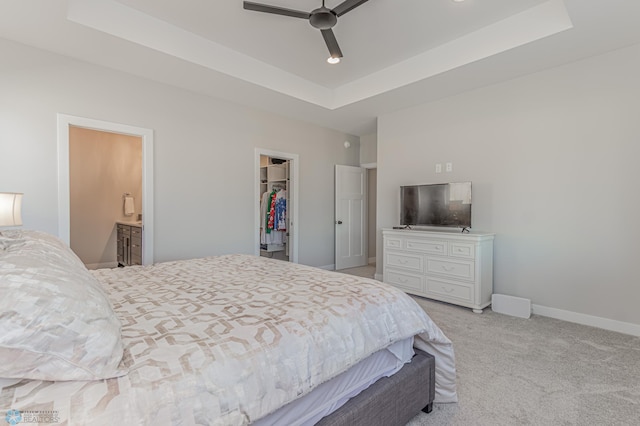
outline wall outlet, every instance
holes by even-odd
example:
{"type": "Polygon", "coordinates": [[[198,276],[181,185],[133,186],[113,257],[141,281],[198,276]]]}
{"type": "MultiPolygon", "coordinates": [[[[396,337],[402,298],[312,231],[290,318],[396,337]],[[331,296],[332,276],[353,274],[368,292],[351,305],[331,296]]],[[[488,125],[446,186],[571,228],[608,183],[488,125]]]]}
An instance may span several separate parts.
{"type": "Polygon", "coordinates": [[[451,162],[447,162],[449,163],[446,163],[446,172],[452,172],[453,168],[453,164],[451,162]]]}
{"type": "Polygon", "coordinates": [[[435,173],[441,173],[442,171],[442,164],[438,163],[435,166],[435,173]]]}

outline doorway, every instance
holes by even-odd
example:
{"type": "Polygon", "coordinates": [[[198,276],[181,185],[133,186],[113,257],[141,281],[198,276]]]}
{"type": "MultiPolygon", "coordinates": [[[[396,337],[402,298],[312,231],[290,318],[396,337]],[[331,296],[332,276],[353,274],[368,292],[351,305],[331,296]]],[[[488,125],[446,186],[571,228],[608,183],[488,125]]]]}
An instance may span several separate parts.
{"type": "Polygon", "coordinates": [[[136,137],[141,138],[142,152],[142,190],[140,208],[143,214],[141,226],[142,234],[142,264],[153,264],[153,258],[153,162],[153,130],[121,124],[74,116],[58,114],[58,237],[68,245],[71,245],[71,210],[70,187],[70,131],[71,127],[100,131],[136,137]]]}
{"type": "Polygon", "coordinates": [[[255,190],[254,194],[255,230],[254,252],[256,256],[262,255],[298,263],[298,196],[299,192],[298,183],[298,154],[275,151],[256,147],[254,168],[255,172],[255,190]],[[274,189],[286,191],[286,220],[285,243],[280,247],[275,245],[269,246],[261,237],[261,230],[264,226],[265,217],[261,212],[261,206],[265,192],[271,193],[274,189]],[[276,159],[275,163],[270,159],[276,159]]]}
{"type": "MultiPolygon", "coordinates": [[[[142,204],[142,141],[141,137],[70,126],[69,130],[70,208],[70,247],[89,269],[112,268],[119,265],[119,253],[123,248],[119,242],[116,230],[122,226],[141,228],[143,215],[142,204]]],[[[140,240],[136,247],[143,247],[140,240]]]]}

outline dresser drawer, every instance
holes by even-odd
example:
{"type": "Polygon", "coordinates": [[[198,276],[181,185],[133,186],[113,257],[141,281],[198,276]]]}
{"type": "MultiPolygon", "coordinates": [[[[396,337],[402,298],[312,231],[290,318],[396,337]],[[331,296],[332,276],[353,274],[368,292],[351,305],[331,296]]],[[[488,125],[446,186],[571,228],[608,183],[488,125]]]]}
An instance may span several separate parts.
{"type": "Polygon", "coordinates": [[[441,258],[429,257],[426,263],[426,273],[432,273],[470,280],[473,281],[475,278],[475,263],[472,261],[457,260],[441,258]]]}
{"type": "Polygon", "coordinates": [[[473,284],[468,284],[451,282],[444,280],[440,280],[428,277],[426,279],[426,290],[429,295],[438,296],[439,299],[451,299],[454,301],[473,303],[474,299],[474,288],[473,284]]]}
{"type": "Polygon", "coordinates": [[[456,242],[452,242],[449,246],[449,255],[455,257],[474,259],[475,257],[475,246],[472,244],[460,243],[456,242]]]}
{"type": "Polygon", "coordinates": [[[392,249],[396,248],[397,249],[401,249],[402,247],[402,240],[399,238],[385,238],[384,241],[384,247],[392,249]]]}
{"type": "Polygon", "coordinates": [[[385,261],[384,265],[387,266],[402,268],[402,269],[407,270],[418,272],[424,272],[424,260],[423,256],[415,254],[396,252],[386,252],[385,255],[385,261]]]}
{"type": "Polygon", "coordinates": [[[140,243],[138,242],[134,242],[134,240],[132,240],[131,246],[130,251],[131,249],[131,255],[141,257],[142,255],[142,247],[140,243]]]}
{"type": "Polygon", "coordinates": [[[117,229],[118,235],[127,236],[127,237],[130,236],[130,227],[128,226],[118,224],[117,227],[117,229]]]}
{"type": "Polygon", "coordinates": [[[385,272],[384,282],[398,287],[411,292],[412,291],[422,293],[424,293],[424,277],[419,275],[415,275],[403,272],[400,272],[390,269],[385,272]]]}
{"type": "Polygon", "coordinates": [[[142,231],[140,227],[135,226],[131,226],[130,228],[132,237],[141,237],[142,233],[142,231]]]}
{"type": "Polygon", "coordinates": [[[432,240],[416,239],[406,239],[406,249],[424,252],[424,253],[446,255],[447,251],[448,243],[445,241],[432,240]]]}
{"type": "Polygon", "coordinates": [[[131,256],[131,260],[130,264],[133,265],[142,265],[142,260],[140,256],[137,256],[132,254],[131,256]]]}

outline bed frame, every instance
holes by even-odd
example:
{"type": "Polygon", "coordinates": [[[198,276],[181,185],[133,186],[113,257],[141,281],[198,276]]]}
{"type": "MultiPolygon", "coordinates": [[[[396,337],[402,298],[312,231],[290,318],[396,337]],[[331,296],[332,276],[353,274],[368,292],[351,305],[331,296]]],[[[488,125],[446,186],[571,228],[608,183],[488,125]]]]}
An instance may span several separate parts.
{"type": "Polygon", "coordinates": [[[392,376],[383,378],[350,400],[338,410],[320,420],[315,426],[403,426],[422,410],[427,413],[431,412],[435,395],[435,360],[433,356],[416,348],[415,355],[410,363],[405,364],[402,369],[392,376]]]}

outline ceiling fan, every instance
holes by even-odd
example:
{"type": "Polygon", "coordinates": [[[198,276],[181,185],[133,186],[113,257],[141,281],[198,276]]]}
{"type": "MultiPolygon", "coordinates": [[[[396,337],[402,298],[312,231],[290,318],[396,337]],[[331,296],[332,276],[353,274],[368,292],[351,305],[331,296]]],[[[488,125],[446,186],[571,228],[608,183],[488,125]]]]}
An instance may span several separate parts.
{"type": "Polygon", "coordinates": [[[337,18],[356,8],[369,0],[346,0],[334,8],[330,9],[325,7],[325,1],[323,0],[321,7],[309,12],[300,11],[257,3],[244,1],[244,9],[293,17],[298,18],[307,19],[313,27],[320,30],[331,55],[327,62],[334,63],[338,63],[343,56],[335,36],[332,29],[337,23],[337,18]]]}

